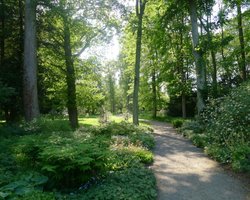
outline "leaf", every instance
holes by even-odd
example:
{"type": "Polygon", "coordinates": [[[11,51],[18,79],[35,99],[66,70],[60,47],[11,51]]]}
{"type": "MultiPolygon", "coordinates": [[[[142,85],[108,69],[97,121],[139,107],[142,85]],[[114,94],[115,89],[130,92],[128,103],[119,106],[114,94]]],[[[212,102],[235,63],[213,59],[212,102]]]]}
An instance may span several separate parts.
{"type": "Polygon", "coordinates": [[[25,186],[27,187],[20,187],[15,190],[15,194],[23,196],[24,195],[30,193],[34,191],[34,188],[29,186],[30,187],[25,186]]]}
{"type": "Polygon", "coordinates": [[[42,170],[45,171],[56,173],[56,168],[58,167],[50,165],[46,165],[42,167],[42,170]]]}
{"type": "Polygon", "coordinates": [[[9,196],[10,195],[12,194],[9,192],[0,192],[0,196],[1,198],[5,198],[9,196]]]}

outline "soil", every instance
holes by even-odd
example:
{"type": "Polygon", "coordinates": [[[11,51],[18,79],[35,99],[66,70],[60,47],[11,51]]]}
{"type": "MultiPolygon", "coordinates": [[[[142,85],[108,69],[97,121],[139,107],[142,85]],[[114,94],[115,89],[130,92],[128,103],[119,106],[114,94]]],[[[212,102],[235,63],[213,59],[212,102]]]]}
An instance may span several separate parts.
{"type": "Polygon", "coordinates": [[[225,169],[216,162],[207,157],[203,152],[203,150],[193,146],[191,142],[177,133],[169,124],[162,122],[152,122],[154,130],[156,142],[154,162],[152,168],[155,174],[157,180],[158,194],[158,200],[250,200],[250,191],[249,180],[234,174],[227,169],[225,169]]]}

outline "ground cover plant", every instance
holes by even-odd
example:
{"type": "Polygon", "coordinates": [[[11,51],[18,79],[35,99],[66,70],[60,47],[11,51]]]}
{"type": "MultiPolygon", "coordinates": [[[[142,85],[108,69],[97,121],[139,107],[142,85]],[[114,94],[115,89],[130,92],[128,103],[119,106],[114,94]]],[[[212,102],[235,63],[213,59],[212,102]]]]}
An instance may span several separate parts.
{"type": "Polygon", "coordinates": [[[113,122],[104,124],[100,126],[81,127],[75,131],[72,131],[68,123],[63,119],[56,119],[52,120],[46,117],[40,119],[35,122],[21,124],[17,132],[14,127],[1,127],[1,130],[14,130],[8,134],[4,131],[1,135],[0,146],[2,150],[0,156],[0,197],[3,199],[90,199],[97,197],[94,199],[103,199],[101,193],[109,199],[115,196],[119,190],[119,199],[156,199],[155,179],[151,171],[145,166],[153,162],[153,155],[151,151],[154,145],[154,142],[151,129],[147,127],[138,127],[126,122],[117,123],[113,122]],[[148,186],[148,190],[143,190],[148,186]]]}
{"type": "Polygon", "coordinates": [[[219,99],[213,100],[208,104],[207,108],[199,119],[186,123],[182,128],[182,133],[190,138],[197,146],[205,148],[205,152],[212,157],[222,163],[231,165],[234,170],[239,171],[245,171],[250,172],[250,82],[248,81],[240,86],[239,88],[233,89],[229,95],[219,99]]]}

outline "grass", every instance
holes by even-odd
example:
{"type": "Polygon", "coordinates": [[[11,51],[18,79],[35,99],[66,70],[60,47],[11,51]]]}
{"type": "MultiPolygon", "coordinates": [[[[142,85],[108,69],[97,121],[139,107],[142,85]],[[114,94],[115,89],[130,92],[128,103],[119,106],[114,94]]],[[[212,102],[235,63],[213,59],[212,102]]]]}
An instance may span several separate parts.
{"type": "MultiPolygon", "coordinates": [[[[99,120],[99,116],[90,116],[88,117],[80,117],[78,118],[79,122],[80,125],[88,127],[93,126],[98,126],[100,125],[99,120]]],[[[110,117],[109,121],[119,123],[125,120],[124,119],[122,116],[115,115],[114,115],[110,116],[110,117]]],[[[145,126],[150,126],[150,123],[149,122],[144,119],[146,118],[141,118],[140,120],[139,118],[140,124],[140,125],[145,126]]],[[[128,122],[132,123],[132,118],[133,117],[129,118],[128,122]]]]}

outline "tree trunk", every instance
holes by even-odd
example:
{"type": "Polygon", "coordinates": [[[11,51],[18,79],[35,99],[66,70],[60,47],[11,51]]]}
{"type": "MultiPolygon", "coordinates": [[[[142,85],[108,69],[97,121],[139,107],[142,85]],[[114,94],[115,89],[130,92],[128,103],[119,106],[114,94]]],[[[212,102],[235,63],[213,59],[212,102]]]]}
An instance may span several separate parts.
{"type": "Polygon", "coordinates": [[[0,69],[0,71],[2,67],[3,69],[4,64],[5,48],[5,11],[4,13],[5,9],[5,5],[4,0],[2,0],[0,1],[1,3],[1,10],[0,14],[1,13],[0,17],[1,23],[1,28],[0,43],[0,69]]]}
{"type": "Polygon", "coordinates": [[[25,121],[30,121],[39,116],[38,94],[37,89],[37,56],[36,33],[36,5],[35,1],[30,0],[26,0],[25,3],[25,25],[24,48],[24,56],[23,79],[23,97],[25,121]]]}
{"type": "Polygon", "coordinates": [[[66,18],[66,16],[63,20],[64,30],[64,46],[65,60],[66,68],[67,74],[66,72],[67,90],[67,106],[69,119],[71,127],[74,129],[78,127],[78,116],[76,100],[76,93],[75,78],[75,74],[74,65],[72,57],[72,52],[70,40],[70,31],[68,26],[68,22],[66,18]]]}
{"type": "Polygon", "coordinates": [[[243,31],[242,17],[241,6],[240,2],[237,2],[237,16],[238,26],[238,30],[240,45],[241,58],[240,61],[240,67],[241,77],[244,82],[247,78],[246,66],[245,49],[245,45],[243,31]]]}
{"type": "Polygon", "coordinates": [[[196,1],[194,0],[189,0],[190,12],[191,21],[192,31],[193,52],[196,67],[197,85],[197,107],[198,115],[202,112],[205,107],[206,89],[206,69],[204,60],[203,60],[201,47],[199,45],[199,36],[198,29],[197,16],[197,12],[196,1]]]}
{"type": "Polygon", "coordinates": [[[155,66],[153,66],[152,77],[152,91],[153,97],[152,101],[153,99],[153,104],[152,117],[155,118],[157,117],[157,96],[156,81],[155,66]]]}
{"type": "Polygon", "coordinates": [[[137,13],[138,21],[137,37],[136,42],[136,51],[135,70],[134,82],[133,101],[133,122],[135,125],[139,125],[139,110],[138,99],[139,87],[140,69],[140,65],[141,49],[142,31],[142,26],[143,18],[146,2],[142,2],[142,0],[137,0],[136,13],[137,13]]]}
{"type": "Polygon", "coordinates": [[[181,96],[182,98],[182,117],[185,118],[187,117],[186,108],[186,96],[183,92],[181,96]]]}
{"type": "Polygon", "coordinates": [[[109,86],[109,90],[110,98],[109,96],[110,100],[110,111],[114,114],[116,110],[115,109],[115,91],[113,78],[111,72],[109,72],[108,78],[109,86]]]}
{"type": "Polygon", "coordinates": [[[207,31],[209,46],[210,53],[212,60],[213,71],[212,74],[212,93],[214,98],[218,97],[217,96],[217,70],[216,55],[213,48],[213,43],[211,29],[211,13],[209,13],[211,12],[207,13],[207,31]]]}

